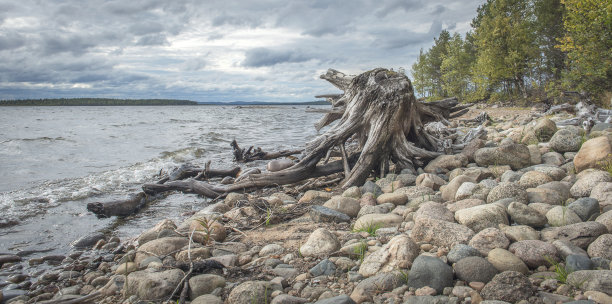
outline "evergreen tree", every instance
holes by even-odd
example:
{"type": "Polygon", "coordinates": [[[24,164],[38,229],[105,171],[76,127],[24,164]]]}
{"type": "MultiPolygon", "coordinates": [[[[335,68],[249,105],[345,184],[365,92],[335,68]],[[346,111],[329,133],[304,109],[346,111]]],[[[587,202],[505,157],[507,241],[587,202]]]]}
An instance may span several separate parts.
{"type": "Polygon", "coordinates": [[[560,49],[567,52],[569,69],[564,76],[565,86],[570,89],[574,86],[589,93],[598,94],[612,91],[612,1],[608,0],[564,0],[566,11],[564,21],[566,35],[560,40],[560,49]]]}

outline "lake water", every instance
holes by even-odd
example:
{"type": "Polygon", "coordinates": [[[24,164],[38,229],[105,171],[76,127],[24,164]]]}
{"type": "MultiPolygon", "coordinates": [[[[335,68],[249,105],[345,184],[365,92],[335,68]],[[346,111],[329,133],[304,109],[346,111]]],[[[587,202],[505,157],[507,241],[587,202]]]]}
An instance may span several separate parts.
{"type": "MultiPolygon", "coordinates": [[[[51,249],[46,254],[64,254],[70,250],[69,242],[97,231],[106,231],[123,238],[134,236],[165,218],[180,220],[182,212],[202,209],[208,201],[195,195],[174,194],[152,203],[137,215],[120,220],[116,218],[99,219],[86,210],[86,203],[122,198],[128,194],[138,192],[143,183],[157,181],[160,171],[168,171],[186,162],[202,166],[211,159],[213,168],[229,168],[236,165],[232,160],[230,142],[235,138],[241,146],[258,146],[267,151],[301,148],[316,135],[313,124],[321,117],[321,113],[308,113],[305,106],[252,107],[208,106],[124,106],[120,107],[0,107],[0,253],[15,253],[26,250],[51,249]]],[[[264,166],[264,161],[239,165],[243,167],[264,166]]]]}

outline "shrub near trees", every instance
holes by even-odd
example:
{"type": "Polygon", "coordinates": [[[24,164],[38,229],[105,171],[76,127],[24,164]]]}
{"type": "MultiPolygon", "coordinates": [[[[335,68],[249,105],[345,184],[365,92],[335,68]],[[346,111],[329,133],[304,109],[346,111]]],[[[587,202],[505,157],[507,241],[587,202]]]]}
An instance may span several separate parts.
{"type": "Polygon", "coordinates": [[[612,91],[612,0],[489,0],[477,9],[476,16],[471,22],[472,29],[464,36],[444,30],[434,40],[434,45],[427,51],[422,50],[412,68],[415,90],[421,96],[431,100],[453,96],[469,102],[473,101],[528,98],[543,99],[557,96],[564,90],[582,91],[599,99],[612,91]]]}

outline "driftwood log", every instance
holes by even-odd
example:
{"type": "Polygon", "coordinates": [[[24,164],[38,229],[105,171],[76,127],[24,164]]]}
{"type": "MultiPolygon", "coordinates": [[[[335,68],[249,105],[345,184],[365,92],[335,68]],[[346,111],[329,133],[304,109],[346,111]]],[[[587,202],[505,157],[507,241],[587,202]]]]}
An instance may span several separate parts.
{"type": "Polygon", "coordinates": [[[99,217],[123,216],[127,216],[132,214],[144,207],[147,202],[147,196],[144,192],[140,192],[137,194],[131,195],[130,198],[123,200],[119,200],[107,202],[96,202],[87,204],[87,210],[95,214],[99,217]]]}
{"type": "Polygon", "coordinates": [[[405,75],[382,68],[378,68],[356,76],[347,75],[332,69],[321,77],[343,91],[341,95],[325,95],[332,104],[332,109],[315,125],[318,130],[336,121],[338,122],[308,144],[299,162],[289,168],[277,172],[254,174],[231,185],[217,185],[193,180],[163,184],[148,184],[143,186],[143,190],[148,194],[174,190],[194,192],[213,198],[232,192],[275,185],[291,184],[310,178],[344,172],[344,177],[341,183],[343,187],[361,185],[372,172],[382,175],[386,174],[393,162],[397,171],[404,169],[415,171],[415,164],[420,165],[448,151],[459,151],[474,138],[483,135],[484,128],[470,132],[465,136],[459,136],[447,128],[450,118],[454,117],[466,109],[466,105],[458,105],[457,99],[448,99],[437,102],[423,103],[416,100],[411,82],[405,75]],[[341,150],[342,160],[329,163],[321,162],[334,149],[341,150]],[[345,148],[348,143],[352,143],[352,149],[345,148]]]}
{"type": "Polygon", "coordinates": [[[247,149],[240,148],[235,138],[230,144],[233,150],[234,160],[238,162],[249,162],[257,160],[270,160],[282,157],[298,154],[302,153],[302,150],[284,150],[276,152],[265,152],[259,147],[255,148],[251,146],[247,149]]]}

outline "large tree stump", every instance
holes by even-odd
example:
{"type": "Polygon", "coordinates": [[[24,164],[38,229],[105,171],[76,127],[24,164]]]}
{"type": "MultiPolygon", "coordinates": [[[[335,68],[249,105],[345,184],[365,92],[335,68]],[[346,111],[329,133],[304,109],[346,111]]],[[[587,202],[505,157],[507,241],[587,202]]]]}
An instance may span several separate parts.
{"type": "Polygon", "coordinates": [[[470,140],[482,134],[482,128],[465,136],[457,136],[452,129],[448,129],[448,119],[458,112],[464,110],[466,106],[458,106],[457,99],[446,99],[438,102],[424,103],[416,101],[411,82],[405,75],[382,68],[378,68],[356,76],[351,76],[331,69],[321,77],[345,92],[340,95],[325,95],[332,104],[332,108],[315,126],[320,129],[336,121],[334,125],[307,145],[303,156],[299,162],[287,169],[271,173],[253,174],[241,181],[231,185],[213,185],[202,182],[178,185],[153,186],[145,184],[145,192],[150,193],[184,187],[205,195],[210,190],[214,194],[221,194],[233,191],[298,182],[305,179],[344,171],[345,175],[341,185],[345,187],[363,184],[368,176],[375,170],[383,176],[388,170],[391,162],[395,164],[396,170],[407,169],[415,171],[415,163],[423,164],[449,150],[458,151],[470,140]],[[342,162],[320,163],[332,149],[338,149],[343,157],[342,162]],[[346,142],[353,142],[353,149],[345,149],[346,142]]]}

